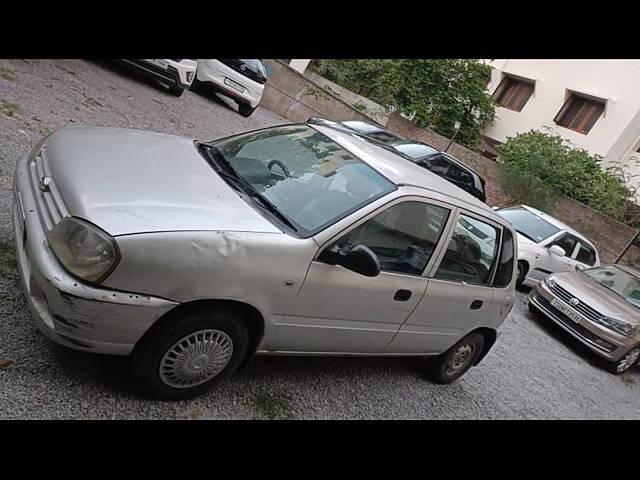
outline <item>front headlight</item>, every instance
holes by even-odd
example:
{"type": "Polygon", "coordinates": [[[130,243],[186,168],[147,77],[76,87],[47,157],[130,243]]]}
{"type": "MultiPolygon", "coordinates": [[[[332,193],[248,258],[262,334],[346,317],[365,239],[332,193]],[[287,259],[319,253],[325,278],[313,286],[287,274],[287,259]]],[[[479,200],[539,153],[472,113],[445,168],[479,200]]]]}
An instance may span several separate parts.
{"type": "Polygon", "coordinates": [[[636,326],[619,320],[614,318],[608,317],[605,316],[596,321],[604,326],[620,334],[628,337],[632,335],[636,332],[636,326]]]}
{"type": "Polygon", "coordinates": [[[88,222],[74,217],[66,217],[57,224],[47,235],[50,246],[60,263],[72,274],[84,280],[94,283],[99,283],[114,269],[120,259],[117,247],[111,236],[88,222]]]}

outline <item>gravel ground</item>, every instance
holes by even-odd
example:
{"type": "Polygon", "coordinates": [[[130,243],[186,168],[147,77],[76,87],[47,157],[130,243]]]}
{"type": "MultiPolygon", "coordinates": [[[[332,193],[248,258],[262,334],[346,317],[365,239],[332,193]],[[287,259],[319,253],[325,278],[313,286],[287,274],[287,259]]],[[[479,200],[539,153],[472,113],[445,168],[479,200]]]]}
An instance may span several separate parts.
{"type": "Polygon", "coordinates": [[[498,343],[482,363],[457,382],[447,386],[433,384],[420,377],[414,360],[386,358],[321,358],[257,357],[247,371],[226,380],[209,394],[189,402],[151,402],[138,397],[127,376],[127,360],[75,352],[57,346],[36,332],[17,281],[12,247],[11,206],[11,178],[16,157],[30,149],[30,141],[20,129],[38,138],[53,129],[72,124],[129,127],[210,139],[288,121],[260,107],[251,118],[245,119],[224,101],[188,91],[178,99],[154,85],[112,65],[76,60],[52,61],[0,60],[0,419],[236,419],[269,418],[326,419],[640,419],[640,371],[638,367],[620,378],[602,370],[599,361],[582,346],[552,324],[529,315],[524,294],[519,294],[517,304],[504,325],[498,343]]]}

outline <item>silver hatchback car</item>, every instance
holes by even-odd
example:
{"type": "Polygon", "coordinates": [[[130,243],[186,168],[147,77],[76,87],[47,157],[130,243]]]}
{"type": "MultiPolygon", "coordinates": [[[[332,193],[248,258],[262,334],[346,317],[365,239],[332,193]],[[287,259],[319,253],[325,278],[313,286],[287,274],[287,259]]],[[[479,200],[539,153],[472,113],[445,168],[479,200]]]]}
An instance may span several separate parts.
{"type": "Polygon", "coordinates": [[[482,203],[441,178],[356,135],[319,125],[295,124],[264,129],[209,142],[135,130],[84,127],[64,128],[43,139],[29,155],[18,160],[14,182],[14,225],[19,264],[29,304],[40,331],[59,344],[83,351],[131,356],[134,373],[151,396],[173,399],[194,397],[237,368],[254,354],[323,355],[402,355],[424,357],[434,380],[445,384],[456,379],[484,357],[496,340],[497,330],[515,303],[515,234],[507,222],[482,203]]]}

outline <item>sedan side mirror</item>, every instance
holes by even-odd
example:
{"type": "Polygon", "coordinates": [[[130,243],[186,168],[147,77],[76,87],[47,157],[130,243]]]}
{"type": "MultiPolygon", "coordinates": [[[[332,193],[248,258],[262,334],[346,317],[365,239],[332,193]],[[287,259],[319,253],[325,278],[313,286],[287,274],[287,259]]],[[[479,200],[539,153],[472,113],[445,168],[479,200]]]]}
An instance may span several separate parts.
{"type": "Polygon", "coordinates": [[[561,247],[558,245],[552,245],[549,249],[550,253],[560,257],[564,257],[566,255],[566,251],[561,247]]]}
{"type": "Polygon", "coordinates": [[[330,250],[326,250],[319,256],[318,260],[326,262],[330,264],[336,264],[361,275],[371,277],[377,276],[380,272],[380,264],[377,255],[369,248],[363,245],[357,245],[349,250],[346,254],[330,250]]]}

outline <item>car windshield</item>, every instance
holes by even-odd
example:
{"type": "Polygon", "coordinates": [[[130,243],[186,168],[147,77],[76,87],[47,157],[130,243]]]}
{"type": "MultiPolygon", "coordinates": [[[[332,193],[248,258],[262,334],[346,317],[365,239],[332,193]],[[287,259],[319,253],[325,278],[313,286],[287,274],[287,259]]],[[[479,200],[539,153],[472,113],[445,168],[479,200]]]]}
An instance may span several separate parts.
{"type": "Polygon", "coordinates": [[[265,199],[294,226],[299,235],[306,237],[312,235],[354,211],[396,189],[395,185],[371,167],[316,130],[306,125],[291,125],[272,128],[220,140],[209,145],[215,149],[238,177],[255,192],[265,199]]]}
{"type": "Polygon", "coordinates": [[[508,208],[497,210],[497,213],[510,222],[516,231],[533,241],[539,243],[550,237],[561,230],[527,209],[517,207],[515,208],[508,208]]]}
{"type": "Polygon", "coordinates": [[[427,145],[414,143],[409,143],[407,144],[402,144],[394,145],[394,148],[408,156],[413,159],[417,159],[434,154],[438,153],[438,150],[434,148],[427,145]]]}
{"type": "Polygon", "coordinates": [[[266,75],[265,70],[263,65],[261,61],[257,59],[240,59],[241,63],[242,62],[249,68],[256,72],[261,74],[262,75],[266,75]]]}
{"type": "Polygon", "coordinates": [[[629,303],[640,309],[640,277],[633,274],[614,265],[603,267],[597,267],[592,269],[584,270],[583,273],[587,275],[606,288],[620,296],[629,303]]]}

